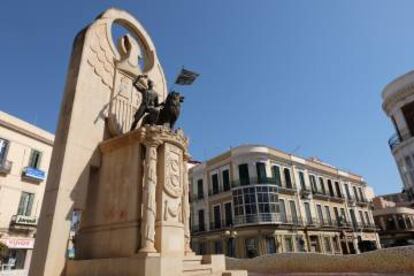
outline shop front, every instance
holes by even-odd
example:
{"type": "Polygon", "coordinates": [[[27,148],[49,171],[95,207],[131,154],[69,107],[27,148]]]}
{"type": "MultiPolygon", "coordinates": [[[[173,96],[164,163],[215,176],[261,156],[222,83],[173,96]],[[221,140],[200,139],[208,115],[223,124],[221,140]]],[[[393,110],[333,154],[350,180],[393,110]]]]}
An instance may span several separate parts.
{"type": "Polygon", "coordinates": [[[31,256],[34,244],[34,238],[16,237],[4,237],[0,239],[0,254],[1,270],[18,269],[27,269],[29,268],[31,256]]]}

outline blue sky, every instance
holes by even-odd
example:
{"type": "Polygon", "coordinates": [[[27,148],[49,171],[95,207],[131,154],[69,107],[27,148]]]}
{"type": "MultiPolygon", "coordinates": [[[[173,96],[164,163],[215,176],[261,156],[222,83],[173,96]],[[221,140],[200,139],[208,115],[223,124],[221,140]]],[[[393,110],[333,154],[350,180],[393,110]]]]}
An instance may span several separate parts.
{"type": "Polygon", "coordinates": [[[125,9],[134,14],[152,36],[169,82],[173,81],[182,64],[202,74],[195,85],[181,90],[187,96],[178,125],[184,128],[191,140],[191,153],[195,159],[204,160],[239,144],[248,143],[266,144],[304,157],[315,156],[338,167],[362,174],[378,194],[399,191],[402,184],[386,141],[393,133],[392,125],[382,111],[381,91],[386,84],[394,78],[414,68],[413,1],[383,1],[379,0],[351,1],[269,1],[216,0],[204,1],[83,1],[3,1],[0,16],[0,68],[1,94],[0,109],[51,131],[55,130],[73,40],[76,33],[107,8],[113,6],[125,9]]]}

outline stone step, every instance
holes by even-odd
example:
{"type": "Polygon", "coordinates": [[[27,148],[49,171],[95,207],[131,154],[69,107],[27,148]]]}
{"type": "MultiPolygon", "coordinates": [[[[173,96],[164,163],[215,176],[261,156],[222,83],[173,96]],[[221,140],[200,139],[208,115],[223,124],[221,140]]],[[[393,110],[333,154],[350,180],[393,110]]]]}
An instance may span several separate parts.
{"type": "Polygon", "coordinates": [[[202,275],[211,275],[213,270],[212,271],[211,265],[207,264],[202,264],[198,263],[194,264],[190,262],[191,263],[183,263],[183,275],[189,276],[202,275]]]}
{"type": "Polygon", "coordinates": [[[205,264],[205,262],[203,262],[202,257],[203,256],[187,256],[183,259],[183,263],[184,265],[189,264],[199,264],[197,265],[205,264]]]}

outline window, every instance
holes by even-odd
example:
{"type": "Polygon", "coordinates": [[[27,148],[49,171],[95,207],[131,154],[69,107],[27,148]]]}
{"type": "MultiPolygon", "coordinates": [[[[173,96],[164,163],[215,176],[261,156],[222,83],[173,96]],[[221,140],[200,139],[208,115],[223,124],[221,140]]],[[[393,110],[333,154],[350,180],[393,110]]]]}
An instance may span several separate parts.
{"type": "Polygon", "coordinates": [[[215,253],[218,254],[222,254],[223,252],[223,248],[222,241],[220,240],[216,240],[214,243],[215,253]]]}
{"type": "Polygon", "coordinates": [[[401,134],[399,130],[398,126],[394,117],[392,116],[391,115],[391,120],[398,136],[400,139],[401,140],[402,140],[401,138],[401,134]]]}
{"type": "Polygon", "coordinates": [[[281,199],[279,200],[280,214],[282,222],[287,222],[287,218],[286,214],[285,203],[283,199],[281,199]]]}
{"type": "Polygon", "coordinates": [[[233,190],[233,194],[234,210],[234,214],[236,217],[245,215],[244,214],[244,210],[243,205],[244,205],[243,200],[243,190],[241,189],[236,189],[238,190],[233,190]]]}
{"type": "Polygon", "coordinates": [[[257,256],[258,254],[256,247],[256,242],[255,238],[247,238],[245,241],[246,252],[246,256],[249,258],[253,258],[257,256]]]}
{"type": "Polygon", "coordinates": [[[257,180],[259,184],[263,184],[267,182],[267,180],[265,164],[261,162],[257,162],[256,165],[257,176],[257,180]]]}
{"type": "Polygon", "coordinates": [[[304,203],[304,204],[307,221],[308,226],[309,225],[313,224],[312,215],[311,216],[310,204],[307,202],[304,203]]]}
{"type": "Polygon", "coordinates": [[[335,196],[332,184],[332,182],[329,178],[328,180],[328,187],[330,196],[333,197],[335,196]]]}
{"type": "Polygon", "coordinates": [[[281,179],[280,168],[277,166],[272,166],[272,176],[274,179],[276,185],[281,186],[281,181],[282,183],[281,179]]]}
{"type": "Polygon", "coordinates": [[[349,210],[350,214],[352,223],[354,227],[357,227],[357,222],[354,210],[351,209],[349,210]]]}
{"type": "Polygon", "coordinates": [[[410,132],[411,136],[414,136],[414,102],[411,102],[402,107],[401,110],[405,119],[406,125],[407,125],[410,132]]]}
{"type": "Polygon", "coordinates": [[[259,213],[276,213],[278,209],[277,207],[278,203],[278,199],[277,192],[276,188],[271,186],[265,187],[263,186],[259,187],[256,187],[257,197],[259,209],[259,213]]]}
{"type": "Polygon", "coordinates": [[[329,206],[325,206],[325,211],[327,219],[328,224],[331,225],[332,225],[332,221],[331,217],[330,210],[329,206]]]}
{"type": "Polygon", "coordinates": [[[9,143],[9,141],[5,139],[0,138],[0,164],[4,162],[6,159],[9,143]]]}
{"type": "Polygon", "coordinates": [[[213,210],[214,216],[214,229],[220,229],[221,227],[221,216],[220,205],[216,205],[218,206],[214,206],[213,210]]]}
{"type": "Polygon", "coordinates": [[[219,183],[218,176],[217,174],[213,174],[212,177],[212,182],[213,194],[218,194],[219,192],[219,183]]]}
{"type": "Polygon", "coordinates": [[[290,171],[288,168],[284,168],[284,174],[286,186],[288,188],[292,188],[292,182],[291,178],[290,171]]]}
{"type": "Polygon", "coordinates": [[[230,179],[229,170],[224,170],[222,171],[223,187],[224,191],[229,191],[230,189],[230,179]]]}
{"type": "Polygon", "coordinates": [[[302,190],[306,190],[306,188],[304,174],[302,171],[299,171],[299,177],[301,188],[302,190]]]}
{"type": "Polygon", "coordinates": [[[228,226],[232,225],[233,224],[232,217],[232,209],[231,202],[229,202],[224,204],[225,214],[225,225],[228,226]]]}
{"type": "Polygon", "coordinates": [[[305,252],[306,251],[305,248],[305,241],[303,237],[301,236],[296,236],[296,245],[297,251],[301,252],[305,252]]]}
{"type": "Polygon", "coordinates": [[[349,188],[348,184],[344,184],[346,192],[346,194],[348,199],[352,199],[349,188]]]}
{"type": "Polygon", "coordinates": [[[239,168],[239,174],[240,184],[243,185],[249,185],[250,183],[248,168],[248,164],[241,164],[237,167],[239,168]]]}
{"type": "Polygon", "coordinates": [[[360,220],[363,226],[364,224],[365,226],[365,220],[363,214],[364,213],[360,210],[359,212],[360,220]]]}
{"type": "Polygon", "coordinates": [[[204,210],[199,210],[198,213],[198,218],[199,230],[201,231],[205,231],[205,225],[204,214],[204,210]]]}
{"type": "Polygon", "coordinates": [[[324,194],[326,194],[326,192],[323,178],[321,177],[319,177],[320,189],[320,191],[324,194]]]}
{"type": "Polygon", "coordinates": [[[332,253],[330,238],[331,237],[324,237],[324,241],[325,251],[327,253],[332,253]]]}
{"type": "Polygon", "coordinates": [[[203,180],[201,179],[200,178],[197,182],[197,195],[198,199],[203,199],[204,197],[203,184],[203,180]]]}
{"type": "Polygon", "coordinates": [[[359,201],[359,198],[356,187],[354,186],[353,185],[353,189],[354,195],[356,200],[359,201]]]}
{"type": "Polygon", "coordinates": [[[297,214],[295,202],[292,200],[288,203],[290,203],[290,206],[292,221],[295,225],[296,224],[298,223],[298,216],[297,214]]]}
{"type": "Polygon", "coordinates": [[[246,216],[255,214],[257,213],[256,204],[255,190],[253,186],[252,188],[247,188],[243,189],[244,197],[244,202],[245,212],[246,216]]]}
{"type": "Polygon", "coordinates": [[[360,197],[360,198],[361,201],[365,201],[365,196],[364,198],[363,192],[361,187],[358,188],[358,189],[360,197]]]}
{"type": "Polygon", "coordinates": [[[338,209],[337,207],[333,207],[334,211],[335,218],[337,226],[338,224],[339,226],[340,220],[338,209]]]}
{"type": "Polygon", "coordinates": [[[338,197],[342,198],[343,197],[341,191],[340,186],[338,181],[335,181],[335,186],[336,192],[338,197]]]}
{"type": "Polygon", "coordinates": [[[37,169],[39,169],[40,165],[41,157],[41,152],[40,152],[36,150],[32,150],[30,158],[29,165],[27,166],[37,169]]]}
{"type": "Polygon", "coordinates": [[[347,218],[345,213],[345,209],[343,208],[340,209],[341,213],[341,219],[346,223],[347,222],[347,218]]]}
{"type": "Polygon", "coordinates": [[[365,216],[367,225],[370,225],[371,223],[369,215],[367,211],[365,211],[365,216]]]}
{"type": "Polygon", "coordinates": [[[34,198],[34,193],[22,192],[20,200],[18,209],[17,214],[18,215],[30,216],[31,214],[32,207],[34,198]]]}
{"type": "Polygon", "coordinates": [[[309,178],[311,184],[312,192],[316,193],[317,192],[317,188],[316,179],[314,175],[310,175],[309,178]]]}
{"type": "Polygon", "coordinates": [[[274,237],[266,237],[266,249],[267,254],[272,254],[276,253],[276,246],[274,237]]]}
{"type": "Polygon", "coordinates": [[[293,252],[293,241],[291,236],[285,236],[284,241],[284,246],[285,252],[293,252]]]}
{"type": "Polygon", "coordinates": [[[323,224],[324,224],[324,221],[322,209],[321,205],[317,205],[317,209],[320,223],[323,224]]]}
{"type": "Polygon", "coordinates": [[[338,236],[334,236],[333,239],[333,247],[335,252],[340,252],[339,242],[339,238],[338,236]]]}

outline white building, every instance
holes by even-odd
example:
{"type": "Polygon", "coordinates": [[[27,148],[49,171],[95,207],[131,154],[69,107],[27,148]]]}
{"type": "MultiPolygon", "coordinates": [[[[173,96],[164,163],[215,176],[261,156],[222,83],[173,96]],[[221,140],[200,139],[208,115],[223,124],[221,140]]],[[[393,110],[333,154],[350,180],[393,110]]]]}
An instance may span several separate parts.
{"type": "Polygon", "coordinates": [[[401,76],[390,83],[385,87],[382,93],[383,103],[383,109],[394,125],[395,133],[389,140],[389,145],[398,167],[404,187],[404,189],[411,198],[414,194],[414,111],[414,70],[401,76]]]}
{"type": "Polygon", "coordinates": [[[29,268],[36,230],[37,220],[40,213],[41,205],[44,193],[46,176],[49,165],[53,144],[54,136],[50,133],[19,119],[0,111],[0,255],[1,269],[27,269],[29,268]]]}
{"type": "Polygon", "coordinates": [[[257,145],[244,145],[233,148],[222,154],[195,166],[190,169],[192,247],[198,254],[220,253],[241,258],[284,252],[317,252],[331,254],[351,254],[381,246],[380,245],[371,209],[373,192],[360,175],[340,170],[316,159],[304,159],[267,146],[257,145]]]}

